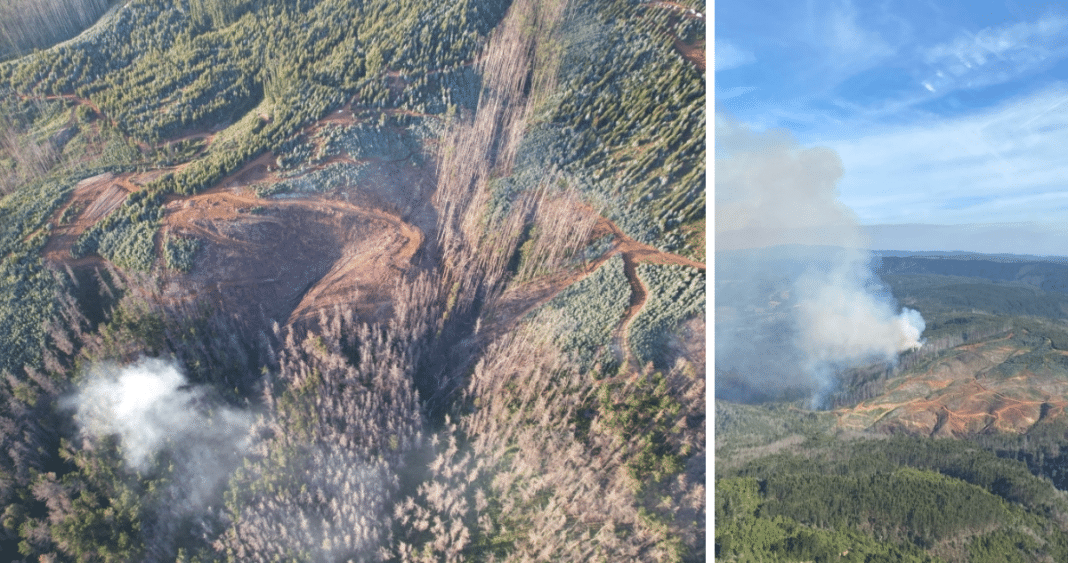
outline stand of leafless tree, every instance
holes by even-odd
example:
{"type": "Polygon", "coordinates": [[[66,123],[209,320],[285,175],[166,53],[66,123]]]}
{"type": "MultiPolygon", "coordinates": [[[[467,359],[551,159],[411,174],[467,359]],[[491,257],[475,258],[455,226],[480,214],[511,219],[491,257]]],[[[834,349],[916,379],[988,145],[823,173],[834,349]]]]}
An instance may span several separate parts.
{"type": "Polygon", "coordinates": [[[109,0],[14,0],[0,5],[0,57],[47,46],[55,42],[72,37],[93,23],[108,8],[109,0]]]}
{"type": "MultiPolygon", "coordinates": [[[[670,497],[678,516],[670,530],[642,518],[643,501],[635,496],[639,487],[627,472],[626,461],[638,449],[641,435],[621,437],[588,408],[603,387],[571,363],[551,343],[552,326],[528,326],[491,346],[479,361],[463,394],[464,413],[457,423],[447,422],[428,479],[394,511],[404,533],[394,547],[402,561],[460,561],[474,549],[489,560],[532,561],[557,560],[613,560],[646,561],[670,560],[673,556],[662,545],[669,534],[692,548],[704,545],[704,426],[688,424],[685,418],[703,410],[704,382],[683,362],[668,375],[673,394],[685,405],[671,425],[680,428],[680,439],[697,449],[685,471],[662,486],[656,494],[670,497]],[[575,424],[587,417],[588,427],[581,437],[575,424]],[[503,538],[511,539],[506,546],[499,545],[503,538]]],[[[622,398],[634,392],[640,378],[634,378],[613,392],[622,398]]]]}
{"type": "Polygon", "coordinates": [[[571,192],[554,188],[547,181],[531,198],[535,202],[529,205],[533,210],[531,235],[522,248],[522,259],[514,281],[527,281],[541,273],[558,271],[568,266],[569,262],[588,241],[598,218],[596,213],[588,211],[581,201],[571,192]]]}
{"type": "Polygon", "coordinates": [[[16,123],[4,119],[0,115],[0,158],[9,157],[14,163],[14,168],[6,171],[0,169],[0,196],[8,194],[18,186],[29,180],[47,173],[56,162],[58,155],[55,147],[51,141],[36,142],[25,129],[16,123]]]}
{"type": "MultiPolygon", "coordinates": [[[[598,381],[554,345],[552,335],[561,330],[548,315],[521,323],[518,329],[488,344],[477,336],[507,283],[563,268],[587,243],[597,217],[571,193],[548,182],[502,211],[491,209],[491,179],[509,174],[527,124],[552,88],[560,48],[552,42],[567,0],[515,0],[478,62],[484,86],[475,114],[456,121],[441,138],[434,200],[439,222],[427,252],[433,265],[399,279],[393,290],[391,320],[377,325],[362,324],[349,309],[324,310],[313,327],[280,326],[265,318],[236,320],[153,279],[112,271],[94,281],[108,312],[96,327],[69,295],[61,297],[61,319],[49,331],[55,350],[44,358],[49,372],[72,374],[77,363],[102,358],[130,361],[139,355],[171,356],[190,370],[190,380],[213,385],[228,400],[257,413],[243,458],[202,514],[177,516],[162,502],[141,524],[147,560],[174,559],[179,533],[186,548],[227,561],[379,561],[554,560],[665,561],[679,558],[678,541],[701,559],[704,545],[704,426],[704,381],[684,360],[662,376],[677,408],[654,416],[671,448],[689,451],[686,468],[650,485],[634,478],[632,459],[648,438],[644,428],[622,433],[603,410],[647,391],[653,373],[623,373],[598,381]],[[525,233],[531,233],[517,271],[510,271],[525,233]],[[665,509],[677,512],[671,523],[648,517],[665,509]]],[[[33,458],[37,445],[58,439],[47,423],[35,427],[33,406],[21,384],[49,401],[64,389],[46,374],[28,370],[29,379],[0,385],[0,398],[9,403],[0,414],[0,439],[21,479],[48,508],[48,516],[26,520],[40,551],[75,553],[75,546],[50,536],[50,530],[73,514],[70,500],[95,485],[72,478],[32,477],[45,463],[33,458]]],[[[177,499],[177,484],[160,498],[177,499]]],[[[0,501],[11,487],[0,478],[0,501]]]]}

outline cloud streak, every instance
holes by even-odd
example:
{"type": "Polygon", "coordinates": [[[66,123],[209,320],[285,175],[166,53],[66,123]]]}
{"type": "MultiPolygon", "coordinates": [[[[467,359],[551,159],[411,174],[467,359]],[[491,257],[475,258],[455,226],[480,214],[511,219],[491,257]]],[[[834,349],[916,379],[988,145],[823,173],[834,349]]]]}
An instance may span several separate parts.
{"type": "Polygon", "coordinates": [[[866,225],[918,222],[953,224],[988,222],[1063,222],[1068,219],[1068,193],[1064,179],[1068,177],[1068,162],[1063,159],[1063,147],[1068,145],[1068,85],[1060,84],[973,115],[934,123],[877,130],[857,139],[826,142],[842,156],[845,171],[841,185],[844,200],[866,225]],[[954,205],[972,201],[971,205],[954,205]]]}
{"type": "Polygon", "coordinates": [[[940,93],[960,88],[975,88],[1002,83],[1039,70],[1068,55],[1068,18],[1057,15],[1048,15],[1035,21],[985,28],[976,33],[962,32],[952,40],[921,50],[921,59],[929,67],[929,76],[921,83],[928,91],[940,93]]]}
{"type": "Polygon", "coordinates": [[[753,53],[742,49],[729,41],[717,38],[715,42],[715,68],[716,72],[727,70],[755,63],[757,59],[753,53]]]}

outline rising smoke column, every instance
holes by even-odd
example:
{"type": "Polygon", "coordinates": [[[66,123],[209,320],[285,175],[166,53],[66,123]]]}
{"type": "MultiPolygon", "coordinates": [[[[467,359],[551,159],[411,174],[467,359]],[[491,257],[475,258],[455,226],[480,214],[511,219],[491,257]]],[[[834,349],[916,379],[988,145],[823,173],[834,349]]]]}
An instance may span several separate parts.
{"type": "Polygon", "coordinates": [[[900,352],[919,347],[925,323],[918,312],[908,309],[900,310],[874,274],[867,245],[854,213],[838,200],[837,183],[843,172],[840,157],[828,148],[802,148],[785,132],[756,133],[724,116],[716,114],[716,286],[716,349],[717,397],[744,401],[807,396],[816,404],[835,386],[835,370],[877,361],[893,361],[900,352]]]}

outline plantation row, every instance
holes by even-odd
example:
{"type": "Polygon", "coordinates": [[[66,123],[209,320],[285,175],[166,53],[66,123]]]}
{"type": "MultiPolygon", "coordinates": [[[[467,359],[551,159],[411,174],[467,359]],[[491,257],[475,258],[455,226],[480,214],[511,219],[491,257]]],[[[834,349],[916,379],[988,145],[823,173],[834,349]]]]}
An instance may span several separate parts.
{"type": "Polygon", "coordinates": [[[374,159],[393,161],[415,158],[415,163],[421,163],[423,149],[417,126],[411,131],[400,128],[401,123],[393,124],[400,120],[389,119],[390,126],[364,123],[342,126],[325,125],[310,138],[295,136],[284,142],[276,153],[276,162],[282,170],[292,170],[307,163],[315,165],[320,164],[331,158],[345,155],[354,160],[363,160],[374,159]]]}
{"type": "MultiPolygon", "coordinates": [[[[629,236],[674,251],[686,250],[687,243],[678,228],[703,219],[705,202],[705,96],[703,75],[673,49],[670,25],[671,12],[620,1],[594,4],[565,28],[564,35],[569,46],[562,62],[561,87],[566,94],[550,112],[556,144],[546,150],[549,161],[566,169],[584,171],[595,182],[606,181],[610,189],[604,192],[620,198],[619,208],[638,207],[645,210],[648,232],[627,230],[629,236]]],[[[690,34],[703,30],[703,22],[691,21],[683,25],[697,29],[679,31],[690,34]]]]}
{"type": "Polygon", "coordinates": [[[88,229],[79,237],[71,249],[71,257],[78,258],[93,254],[99,254],[111,262],[125,269],[141,271],[149,271],[155,262],[154,237],[163,216],[162,197],[158,195],[153,196],[147,191],[138,191],[128,196],[122,206],[88,229]]]}
{"type": "MultiPolygon", "coordinates": [[[[102,32],[84,35],[69,44],[0,65],[0,91],[39,96],[74,94],[99,106],[109,121],[126,134],[152,144],[187,131],[207,128],[237,120],[226,133],[228,142],[216,144],[184,171],[153,183],[148,189],[165,193],[192,194],[206,188],[265,150],[277,150],[295,132],[348,100],[376,108],[394,107],[398,101],[387,88],[386,69],[394,69],[414,76],[435,69],[459,68],[474,58],[478,44],[501,15],[502,6],[480,2],[452,5],[386,2],[357,6],[338,0],[296,5],[221,3],[224,15],[197,15],[197,10],[167,9],[169,5],[159,2],[132,2],[120,10],[102,32]]],[[[435,80],[442,92],[407,95],[410,101],[446,97],[457,81],[445,77],[435,80]]],[[[161,154],[157,162],[174,161],[161,154]]]]}
{"type": "MultiPolygon", "coordinates": [[[[705,100],[703,75],[674,50],[665,11],[622,2],[585,2],[572,5],[572,17],[561,29],[557,92],[535,109],[539,118],[524,137],[512,176],[499,180],[497,199],[505,203],[518,194],[535,190],[546,174],[564,177],[631,238],[670,251],[702,257],[694,232],[702,230],[705,201],[705,100]]],[[[686,26],[703,30],[703,22],[687,20],[686,26]]]]}
{"type": "MultiPolygon", "coordinates": [[[[240,116],[264,99],[325,110],[324,106],[355,98],[362,104],[383,107],[394,102],[384,80],[387,68],[417,77],[434,69],[451,69],[473,60],[480,41],[501,16],[503,5],[473,2],[450,5],[380,1],[358,6],[339,0],[314,3],[209,3],[226,14],[216,17],[199,16],[195,7],[205,2],[180,3],[177,10],[160,1],[132,2],[119,10],[105,32],[80,37],[72,43],[0,66],[0,79],[19,93],[43,95],[74,94],[92,100],[125,132],[152,143],[185,130],[240,116]]],[[[436,97],[447,97],[448,79],[436,97]]]]}
{"type": "MultiPolygon", "coordinates": [[[[64,45],[0,65],[0,87],[5,100],[73,94],[99,107],[105,117],[95,129],[115,129],[152,145],[185,132],[228,125],[207,150],[178,173],[168,173],[147,185],[145,199],[131,200],[79,240],[73,251],[76,256],[98,253],[124,267],[147,271],[154,261],[152,250],[163,194],[192,195],[217,182],[266,150],[283,152],[294,133],[347,101],[381,109],[401,103],[387,87],[386,70],[397,70],[412,77],[405,104],[422,104],[421,99],[449,99],[453,90],[464,87],[455,76],[470,76],[464,64],[474,59],[477,47],[502,14],[502,5],[479,2],[458,4],[377,2],[360,6],[339,0],[288,4],[194,1],[172,8],[168,2],[134,1],[114,12],[104,24],[64,45]]],[[[364,127],[329,140],[326,153],[342,149],[359,156],[397,155],[390,136],[364,127]]],[[[146,157],[125,154],[118,160],[166,165],[189,160],[204,147],[199,142],[189,141],[152,150],[146,157]]],[[[12,160],[11,169],[20,169],[12,183],[22,182],[31,166],[12,160]]],[[[280,157],[283,164],[294,165],[307,155],[300,152],[280,157]]],[[[49,148],[39,173],[54,164],[49,148]]],[[[417,149],[406,136],[404,158],[417,149]]],[[[303,185],[283,186],[276,191],[308,189],[303,185]]],[[[27,114],[26,127],[44,120],[27,114]]],[[[351,172],[340,181],[354,181],[351,172]]],[[[317,177],[309,181],[333,181],[317,177]]]]}
{"type": "Polygon", "coordinates": [[[343,162],[339,162],[301,176],[283,180],[274,184],[257,189],[256,194],[260,197],[296,192],[301,193],[328,192],[344,187],[357,186],[367,165],[361,164],[351,164],[343,162]]]}
{"type": "Polygon", "coordinates": [[[44,267],[38,254],[50,233],[46,225],[51,215],[61,204],[76,182],[72,178],[40,180],[25,186],[19,191],[0,200],[0,350],[5,351],[0,357],[0,371],[14,372],[25,364],[39,365],[45,342],[45,325],[52,320],[56,287],[52,274],[44,267]]]}

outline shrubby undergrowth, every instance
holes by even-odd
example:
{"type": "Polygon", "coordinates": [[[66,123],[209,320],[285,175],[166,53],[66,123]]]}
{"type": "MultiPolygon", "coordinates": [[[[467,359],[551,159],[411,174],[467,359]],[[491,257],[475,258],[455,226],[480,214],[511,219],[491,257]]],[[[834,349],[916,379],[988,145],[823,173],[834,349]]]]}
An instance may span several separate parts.
{"type": "Polygon", "coordinates": [[[570,286],[558,294],[535,313],[532,322],[547,322],[554,327],[554,342],[563,351],[574,355],[578,364],[589,369],[599,362],[605,372],[611,372],[613,366],[617,365],[620,351],[612,349],[612,336],[628,307],[631,291],[629,283],[624,273],[623,259],[619,254],[610,258],[593,273],[581,281],[570,286]]]}
{"type": "Polygon", "coordinates": [[[633,352],[642,364],[650,362],[663,366],[665,358],[661,356],[667,341],[682,321],[704,313],[705,305],[705,295],[706,289],[704,272],[684,266],[670,265],[638,264],[637,271],[648,292],[646,304],[630,323],[629,340],[633,352]]]}

